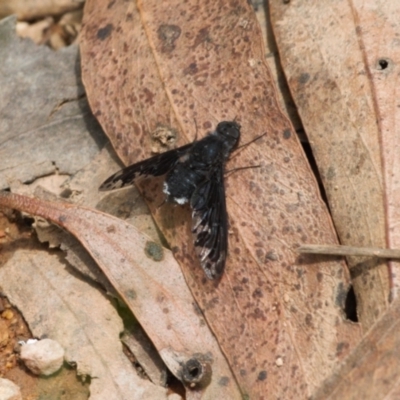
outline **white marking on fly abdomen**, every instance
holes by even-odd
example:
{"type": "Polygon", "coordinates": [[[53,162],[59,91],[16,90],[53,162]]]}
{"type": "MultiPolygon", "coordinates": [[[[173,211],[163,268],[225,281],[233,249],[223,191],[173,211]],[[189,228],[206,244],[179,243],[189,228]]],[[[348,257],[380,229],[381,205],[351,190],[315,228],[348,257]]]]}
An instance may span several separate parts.
{"type": "Polygon", "coordinates": [[[170,195],[170,194],[167,182],[164,182],[163,187],[163,191],[166,195],[170,195]]]}
{"type": "Polygon", "coordinates": [[[188,202],[188,199],[186,198],[173,198],[174,201],[180,205],[182,205],[188,202]]]}

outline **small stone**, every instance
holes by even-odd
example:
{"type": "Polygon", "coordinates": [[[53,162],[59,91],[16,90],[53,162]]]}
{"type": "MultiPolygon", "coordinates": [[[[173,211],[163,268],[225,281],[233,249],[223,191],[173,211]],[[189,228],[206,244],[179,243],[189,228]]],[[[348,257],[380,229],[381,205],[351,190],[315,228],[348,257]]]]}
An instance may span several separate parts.
{"type": "Polygon", "coordinates": [[[8,309],[7,309],[1,314],[2,318],[9,320],[11,320],[14,316],[14,314],[12,310],[8,309]]]}
{"type": "Polygon", "coordinates": [[[3,400],[22,400],[22,396],[19,387],[11,381],[7,379],[0,378],[0,399],[3,400]]]}
{"type": "Polygon", "coordinates": [[[283,297],[285,303],[288,303],[290,300],[290,298],[288,294],[286,292],[283,297]]]}
{"type": "Polygon", "coordinates": [[[275,361],[276,365],[276,366],[280,367],[283,366],[283,359],[281,357],[277,357],[275,361]]]}
{"type": "Polygon", "coordinates": [[[59,343],[51,339],[44,339],[39,341],[26,343],[22,345],[20,357],[24,362],[28,369],[37,375],[51,375],[60,369],[63,363],[64,355],[64,350],[59,343]]]}

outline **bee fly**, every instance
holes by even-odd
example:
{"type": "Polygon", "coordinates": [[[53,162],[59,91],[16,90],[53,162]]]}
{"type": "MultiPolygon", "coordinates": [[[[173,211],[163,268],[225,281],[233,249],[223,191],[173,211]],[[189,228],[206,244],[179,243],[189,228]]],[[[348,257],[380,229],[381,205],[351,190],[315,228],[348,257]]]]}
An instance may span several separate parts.
{"type": "Polygon", "coordinates": [[[240,125],[233,121],[219,122],[215,131],[210,133],[202,139],[183,146],[152,157],[127,167],[112,175],[100,186],[99,190],[104,191],[116,189],[133,184],[138,177],[166,175],[163,192],[167,195],[167,200],[182,205],[189,202],[192,210],[192,229],[196,251],[199,257],[202,268],[209,279],[219,278],[223,273],[227,255],[228,241],[226,204],[224,186],[224,165],[233,149],[237,146],[240,136],[240,125]]]}

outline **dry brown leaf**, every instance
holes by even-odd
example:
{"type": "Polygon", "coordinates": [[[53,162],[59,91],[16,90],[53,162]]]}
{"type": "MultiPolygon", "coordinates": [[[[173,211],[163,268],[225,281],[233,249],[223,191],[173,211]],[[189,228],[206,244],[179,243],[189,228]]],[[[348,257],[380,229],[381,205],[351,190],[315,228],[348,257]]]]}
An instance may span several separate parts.
{"type": "Polygon", "coordinates": [[[130,351],[134,354],[135,358],[151,381],[157,385],[165,387],[167,384],[167,376],[168,378],[166,367],[164,363],[147,336],[144,333],[141,327],[137,324],[131,330],[126,330],[120,340],[130,349],[130,351]]]}
{"type": "Polygon", "coordinates": [[[166,389],[152,384],[138,376],[136,371],[124,354],[119,336],[123,328],[123,323],[117,312],[100,292],[71,274],[57,254],[50,254],[45,251],[19,249],[0,269],[0,280],[3,292],[16,307],[22,312],[34,336],[39,338],[48,337],[58,341],[64,347],[66,361],[77,365],[78,375],[92,377],[90,388],[90,400],[120,400],[167,399],[166,389]]]}
{"type": "Polygon", "coordinates": [[[16,14],[20,20],[26,20],[37,19],[51,15],[58,15],[81,8],[85,0],[10,0],[0,0],[0,18],[13,14],[16,14]]]}
{"type": "Polygon", "coordinates": [[[294,128],[298,134],[303,128],[294,102],[291,96],[289,89],[280,61],[278,51],[273,34],[270,21],[269,8],[268,4],[263,0],[252,0],[251,3],[254,9],[256,16],[261,28],[265,49],[265,59],[278,89],[277,92],[278,99],[282,108],[288,116],[294,128]]]}
{"type": "MultiPolygon", "coordinates": [[[[391,64],[384,70],[379,67],[379,57],[399,58],[395,35],[396,27],[398,32],[399,8],[393,2],[361,1],[349,2],[343,1],[325,2],[317,1],[302,2],[271,2],[272,21],[284,69],[319,168],[337,230],[343,245],[377,247],[399,247],[399,242],[395,238],[397,234],[397,201],[395,197],[397,178],[392,174],[399,169],[395,165],[396,142],[395,115],[393,110],[397,110],[395,91],[397,76],[391,64]],[[382,159],[385,169],[382,173],[382,159]],[[385,195],[389,200],[385,205],[385,195]]],[[[397,278],[383,261],[359,258],[349,258],[357,297],[359,318],[365,330],[369,329],[387,307],[391,294],[391,288],[398,290],[397,278]]]]}
{"type": "MultiPolygon", "coordinates": [[[[355,0],[353,13],[355,20],[356,31],[363,53],[366,72],[370,80],[374,110],[373,115],[378,124],[379,132],[378,142],[372,143],[372,148],[378,150],[382,160],[382,171],[384,190],[383,202],[385,211],[386,233],[386,242],[389,248],[400,248],[400,227],[398,223],[400,216],[399,208],[400,198],[400,160],[399,155],[400,138],[398,124],[400,115],[397,90],[399,83],[398,65],[400,60],[399,40],[400,28],[400,6],[394,2],[376,1],[365,1],[355,0]]],[[[396,271],[400,266],[400,262],[390,262],[390,298],[397,298],[400,290],[400,276],[396,271]]]]}
{"type": "Polygon", "coordinates": [[[63,197],[66,197],[73,202],[91,208],[95,208],[99,210],[125,220],[133,225],[141,232],[149,236],[156,242],[160,242],[159,233],[146,204],[136,187],[131,187],[119,192],[114,193],[111,197],[109,193],[99,192],[98,188],[103,181],[110,175],[110,171],[117,170],[122,166],[121,162],[116,159],[117,157],[108,144],[99,154],[93,158],[91,162],[63,184],[64,190],[63,197]]]}
{"type": "Polygon", "coordinates": [[[34,45],[31,41],[18,38],[15,33],[15,17],[10,17],[0,21],[0,35],[1,39],[0,54],[0,82],[2,89],[0,93],[0,107],[2,114],[0,121],[0,157],[1,161],[0,176],[0,188],[7,188],[13,180],[19,180],[24,182],[31,181],[40,176],[57,172],[68,174],[74,173],[88,163],[104,144],[106,140],[97,122],[91,114],[84,95],[84,91],[76,70],[78,50],[74,45],[56,53],[47,48],[34,45]]]}
{"type": "Polygon", "coordinates": [[[234,3],[204,1],[196,5],[174,1],[163,3],[153,1],[139,2],[139,10],[133,2],[88,1],[86,5],[82,41],[82,67],[85,84],[92,108],[125,163],[133,162],[150,155],[152,133],[162,125],[177,133],[177,146],[194,139],[197,124],[200,136],[214,128],[219,121],[237,119],[242,126],[242,144],[265,131],[266,137],[242,150],[229,167],[261,164],[261,168],[248,170],[229,175],[226,186],[230,226],[230,252],[225,273],[219,283],[206,280],[193,250],[189,210],[167,204],[159,207],[163,200],[159,179],[142,182],[145,196],[158,223],[171,245],[192,291],[227,358],[243,393],[252,399],[273,392],[276,397],[303,397],[310,394],[332,371],[359,339],[359,328],[343,320],[342,308],[349,282],[345,266],[338,262],[317,263],[313,257],[297,258],[293,249],[303,242],[336,243],[336,237],[326,209],[319,196],[317,185],[291,126],[278,105],[273,81],[265,65],[260,31],[253,12],[245,0],[234,3]]]}
{"type": "Polygon", "coordinates": [[[312,398],[315,400],[352,399],[398,399],[400,395],[400,337],[398,333],[400,328],[400,303],[398,297],[382,317],[366,335],[351,355],[347,358],[345,363],[317,392],[312,398]]]}
{"type": "Polygon", "coordinates": [[[170,252],[140,233],[132,226],[121,220],[97,211],[81,208],[72,204],[48,202],[8,193],[0,192],[0,205],[16,209],[45,218],[61,226],[77,237],[96,261],[115,289],[134,314],[156,347],[167,366],[177,377],[181,379],[183,365],[192,358],[208,361],[212,369],[212,378],[209,386],[193,392],[187,391],[187,399],[193,399],[202,396],[206,399],[226,398],[237,399],[241,397],[228,365],[207,325],[203,319],[185,283],[178,265],[170,252]]]}

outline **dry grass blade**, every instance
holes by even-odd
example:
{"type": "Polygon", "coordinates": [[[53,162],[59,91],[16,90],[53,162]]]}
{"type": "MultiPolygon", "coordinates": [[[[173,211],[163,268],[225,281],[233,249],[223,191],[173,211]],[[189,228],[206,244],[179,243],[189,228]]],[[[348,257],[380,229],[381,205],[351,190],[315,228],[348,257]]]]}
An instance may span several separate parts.
{"type": "Polygon", "coordinates": [[[303,254],[319,254],[324,255],[347,256],[360,256],[396,259],[400,258],[400,250],[398,249],[371,248],[365,247],[342,246],[340,245],[314,245],[311,244],[307,245],[303,245],[297,248],[296,251],[303,254]]]}

